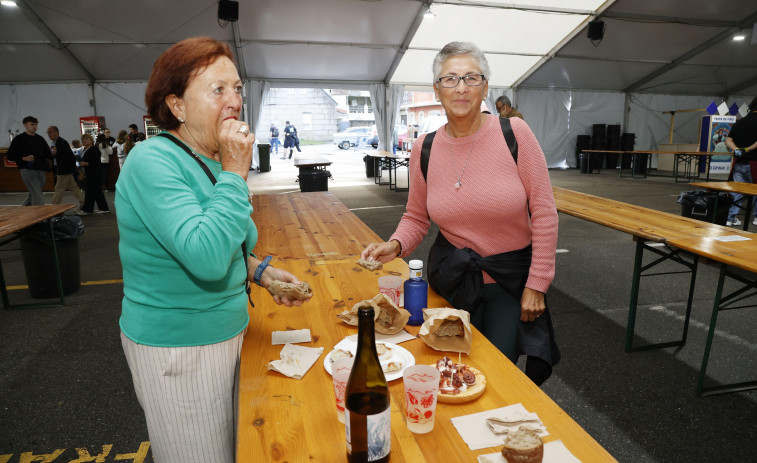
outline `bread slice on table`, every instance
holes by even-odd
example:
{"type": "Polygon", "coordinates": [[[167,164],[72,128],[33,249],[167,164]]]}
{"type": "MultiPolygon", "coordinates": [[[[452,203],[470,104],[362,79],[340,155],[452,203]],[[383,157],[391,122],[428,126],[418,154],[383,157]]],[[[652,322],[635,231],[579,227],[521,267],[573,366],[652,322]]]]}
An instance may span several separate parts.
{"type": "Polygon", "coordinates": [[[312,297],[313,293],[312,289],[307,282],[302,281],[298,284],[296,284],[275,280],[267,288],[270,294],[281,297],[287,297],[293,300],[305,300],[312,297]]]}
{"type": "Polygon", "coordinates": [[[510,432],[505,438],[503,447],[501,452],[505,459],[509,463],[541,463],[543,458],[543,443],[537,432],[521,426],[518,430],[510,432]]]}

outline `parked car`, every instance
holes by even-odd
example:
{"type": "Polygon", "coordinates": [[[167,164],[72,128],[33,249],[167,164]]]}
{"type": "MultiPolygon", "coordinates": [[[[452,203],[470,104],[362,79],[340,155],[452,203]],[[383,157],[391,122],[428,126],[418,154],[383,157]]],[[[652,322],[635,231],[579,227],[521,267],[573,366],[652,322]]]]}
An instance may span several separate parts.
{"type": "Polygon", "coordinates": [[[371,127],[365,126],[360,127],[351,127],[342,132],[340,132],[334,135],[334,144],[345,150],[351,147],[356,146],[360,143],[361,138],[366,137],[371,138],[371,127]]]}
{"type": "MultiPolygon", "coordinates": [[[[401,149],[402,143],[407,136],[408,129],[406,125],[400,124],[395,125],[395,130],[398,134],[398,138],[397,149],[401,149]]],[[[378,138],[376,125],[372,125],[371,128],[373,136],[371,144],[374,148],[377,148],[379,143],[379,138],[378,138]]]]}
{"type": "Polygon", "coordinates": [[[429,133],[434,131],[441,127],[447,123],[447,116],[443,115],[437,116],[427,116],[420,125],[419,134],[429,133]]]}

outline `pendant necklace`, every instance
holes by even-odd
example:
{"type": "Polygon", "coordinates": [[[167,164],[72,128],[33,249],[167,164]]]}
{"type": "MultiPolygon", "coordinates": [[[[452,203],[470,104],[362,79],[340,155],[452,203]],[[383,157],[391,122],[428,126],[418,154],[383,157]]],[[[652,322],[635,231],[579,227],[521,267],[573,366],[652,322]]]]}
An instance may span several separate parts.
{"type": "Polygon", "coordinates": [[[453,161],[453,167],[456,178],[455,189],[459,189],[462,184],[461,179],[463,175],[472,154],[472,151],[481,128],[483,121],[480,115],[479,118],[479,125],[475,133],[475,135],[471,143],[468,156],[462,170],[459,175],[457,174],[456,163],[454,157],[454,149],[452,153],[453,161]]]}

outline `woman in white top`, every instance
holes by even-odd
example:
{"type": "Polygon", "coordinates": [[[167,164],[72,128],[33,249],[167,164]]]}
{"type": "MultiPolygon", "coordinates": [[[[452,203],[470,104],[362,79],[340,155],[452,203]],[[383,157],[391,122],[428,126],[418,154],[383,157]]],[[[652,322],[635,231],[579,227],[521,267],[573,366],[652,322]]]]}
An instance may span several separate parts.
{"type": "Polygon", "coordinates": [[[119,165],[119,171],[123,168],[123,164],[127,155],[133,144],[126,130],[121,130],[118,135],[114,144],[112,148],[114,152],[117,156],[119,165]]]}
{"type": "Polygon", "coordinates": [[[108,143],[108,141],[103,134],[97,136],[96,144],[101,156],[101,183],[102,189],[109,191],[108,182],[108,177],[110,156],[113,152],[113,148],[108,143]]]}

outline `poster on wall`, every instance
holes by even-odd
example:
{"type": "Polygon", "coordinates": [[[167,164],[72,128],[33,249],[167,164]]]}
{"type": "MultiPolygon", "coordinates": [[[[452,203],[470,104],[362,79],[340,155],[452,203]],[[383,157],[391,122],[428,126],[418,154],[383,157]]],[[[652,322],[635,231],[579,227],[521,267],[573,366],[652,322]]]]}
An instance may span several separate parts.
{"type": "Polygon", "coordinates": [[[730,173],[731,163],[731,156],[725,142],[733,125],[736,121],[736,116],[725,115],[725,116],[716,115],[708,116],[702,117],[700,129],[700,151],[704,151],[712,153],[724,153],[721,155],[713,155],[710,162],[710,174],[726,174],[730,173]]]}

